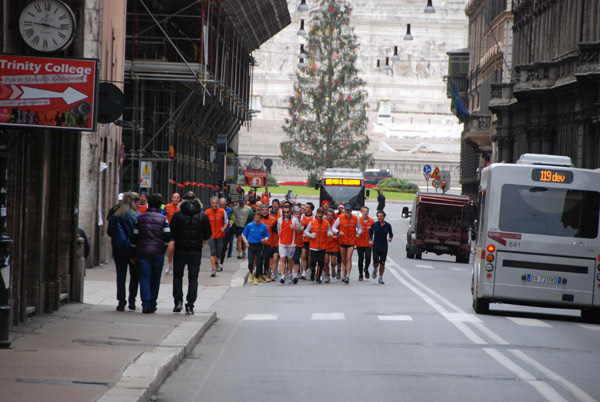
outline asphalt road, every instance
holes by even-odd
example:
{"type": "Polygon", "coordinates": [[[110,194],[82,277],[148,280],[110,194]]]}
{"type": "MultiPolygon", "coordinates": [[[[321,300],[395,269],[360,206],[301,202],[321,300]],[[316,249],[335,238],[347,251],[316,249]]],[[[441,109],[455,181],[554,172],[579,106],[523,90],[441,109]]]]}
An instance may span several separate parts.
{"type": "Polygon", "coordinates": [[[471,264],[456,264],[450,256],[423,255],[423,260],[406,260],[404,247],[407,221],[400,218],[401,204],[391,204],[385,209],[396,236],[391,244],[384,286],[371,279],[358,283],[356,264],[349,286],[337,281],[323,285],[302,281],[296,285],[273,283],[231,288],[216,306],[219,319],[205,335],[193,352],[165,382],[154,397],[154,401],[347,401],[589,401],[600,400],[598,373],[600,366],[600,327],[582,322],[577,311],[545,309],[518,306],[492,305],[490,315],[477,315],[472,311],[470,290],[471,264]]]}

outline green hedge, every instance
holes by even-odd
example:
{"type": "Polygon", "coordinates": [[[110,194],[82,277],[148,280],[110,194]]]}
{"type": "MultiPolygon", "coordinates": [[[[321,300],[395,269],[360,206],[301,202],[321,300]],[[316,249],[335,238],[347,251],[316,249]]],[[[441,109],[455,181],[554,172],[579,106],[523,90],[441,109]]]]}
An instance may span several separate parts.
{"type": "Polygon", "coordinates": [[[388,191],[403,192],[411,192],[416,193],[419,189],[418,185],[410,182],[408,180],[394,177],[388,179],[379,181],[377,185],[377,189],[388,191]]]}

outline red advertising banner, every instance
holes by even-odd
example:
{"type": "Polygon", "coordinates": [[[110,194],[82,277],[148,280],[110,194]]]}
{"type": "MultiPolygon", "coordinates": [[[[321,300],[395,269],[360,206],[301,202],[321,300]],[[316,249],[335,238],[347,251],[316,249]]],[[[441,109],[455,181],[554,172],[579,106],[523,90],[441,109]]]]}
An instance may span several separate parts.
{"type": "Polygon", "coordinates": [[[82,131],[95,131],[96,116],[97,60],[91,59],[53,58],[0,54],[0,125],[20,127],[35,127],[55,129],[68,129],[82,131]]]}
{"type": "Polygon", "coordinates": [[[245,186],[256,187],[267,187],[268,171],[258,171],[244,170],[245,182],[245,186]]]}

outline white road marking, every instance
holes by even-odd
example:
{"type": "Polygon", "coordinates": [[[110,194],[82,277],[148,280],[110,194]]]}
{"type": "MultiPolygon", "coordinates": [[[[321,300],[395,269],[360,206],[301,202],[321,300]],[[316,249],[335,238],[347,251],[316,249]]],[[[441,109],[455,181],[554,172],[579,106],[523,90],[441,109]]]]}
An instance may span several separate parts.
{"type": "Polygon", "coordinates": [[[470,271],[470,269],[459,267],[461,268],[457,267],[449,267],[450,270],[461,272],[466,272],[470,271]]]}
{"type": "Polygon", "coordinates": [[[551,387],[546,383],[538,379],[530,373],[513,362],[496,349],[486,348],[482,348],[484,352],[485,352],[504,367],[515,374],[520,379],[526,382],[537,390],[547,400],[553,402],[566,402],[566,400],[551,387]]]}
{"type": "Polygon", "coordinates": [[[593,398],[584,391],[569,381],[527,356],[523,351],[515,349],[509,349],[510,352],[517,357],[542,373],[549,378],[557,382],[567,389],[578,399],[583,402],[592,402],[596,400],[593,398]]]}
{"type": "Polygon", "coordinates": [[[345,320],[345,314],[343,313],[313,313],[311,319],[312,320],[345,320]]]}
{"type": "Polygon", "coordinates": [[[583,328],[595,331],[600,331],[600,326],[596,325],[580,324],[576,324],[579,326],[583,328]]]}
{"type": "Polygon", "coordinates": [[[243,320],[256,321],[262,321],[277,320],[278,318],[278,314],[247,314],[244,318],[243,320]]]}
{"type": "Polygon", "coordinates": [[[382,321],[413,321],[413,318],[409,315],[377,315],[378,319],[382,321]]]}
{"type": "Polygon", "coordinates": [[[448,321],[453,322],[461,322],[480,323],[481,321],[480,319],[473,314],[461,313],[447,313],[443,315],[448,321]]]}
{"type": "Polygon", "coordinates": [[[552,326],[540,320],[536,319],[525,318],[515,317],[505,317],[509,320],[520,326],[542,327],[546,327],[551,328],[552,326]]]}
{"type": "Polygon", "coordinates": [[[423,269],[434,269],[434,267],[430,265],[415,264],[415,267],[423,269]]]}
{"type": "MultiPolygon", "coordinates": [[[[456,306],[414,278],[404,269],[398,266],[391,258],[388,266],[392,275],[413,292],[442,315],[475,344],[487,345],[487,342],[474,332],[467,324],[471,324],[498,344],[509,345],[509,343],[489,329],[478,319],[474,320],[456,306]],[[458,313],[451,313],[418,288],[421,288],[458,313]],[[414,285],[404,278],[409,278],[414,285]],[[402,272],[403,276],[398,271],[402,272]]],[[[566,400],[548,384],[534,376],[495,349],[483,347],[484,351],[502,365],[535,388],[544,398],[551,402],[561,402],[566,400]]],[[[588,395],[583,391],[527,356],[521,351],[514,349],[513,355],[533,366],[550,378],[554,379],[567,389],[583,402],[588,402],[588,395]]],[[[544,327],[549,325],[539,320],[533,320],[521,319],[529,325],[536,321],[535,325],[544,327]]]]}

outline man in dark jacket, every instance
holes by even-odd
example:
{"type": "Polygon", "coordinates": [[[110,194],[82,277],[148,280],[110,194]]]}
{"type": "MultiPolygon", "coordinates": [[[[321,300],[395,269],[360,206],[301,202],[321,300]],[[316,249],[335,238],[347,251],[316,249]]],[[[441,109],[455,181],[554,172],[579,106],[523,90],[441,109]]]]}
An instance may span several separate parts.
{"type": "Polygon", "coordinates": [[[170,228],[165,216],[161,214],[161,208],[163,201],[161,194],[152,194],[148,199],[148,208],[146,212],[138,217],[135,224],[131,241],[132,250],[136,256],[135,261],[138,265],[140,278],[140,290],[142,301],[142,313],[154,313],[156,309],[165,252],[171,237],[170,228]]]}
{"type": "Polygon", "coordinates": [[[185,264],[188,268],[188,289],[185,308],[186,314],[193,314],[194,303],[197,297],[198,285],[198,278],[202,254],[203,242],[212,237],[212,231],[209,219],[202,209],[202,205],[193,192],[190,191],[184,195],[183,200],[179,205],[180,210],[174,214],[170,225],[172,237],[174,241],[174,261],[173,294],[175,306],[172,312],[182,312],[183,294],[182,283],[185,264]]]}

